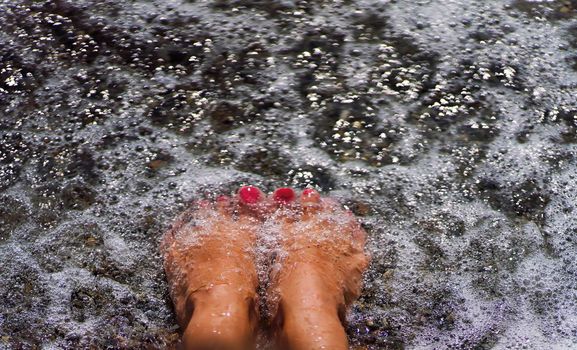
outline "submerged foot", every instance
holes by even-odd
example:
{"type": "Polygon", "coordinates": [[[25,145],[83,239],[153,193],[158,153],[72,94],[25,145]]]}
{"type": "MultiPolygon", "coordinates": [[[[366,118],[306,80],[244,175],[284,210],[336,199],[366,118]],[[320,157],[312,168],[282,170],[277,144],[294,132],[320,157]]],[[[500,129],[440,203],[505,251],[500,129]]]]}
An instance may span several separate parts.
{"type": "Polygon", "coordinates": [[[253,187],[242,187],[236,200],[221,196],[215,203],[202,202],[195,208],[188,209],[176,219],[169,231],[165,233],[161,246],[164,259],[164,265],[177,318],[183,332],[182,342],[185,349],[247,349],[253,346],[258,318],[258,306],[256,298],[258,284],[254,253],[256,237],[256,233],[260,226],[260,220],[254,215],[263,196],[259,190],[253,187]]]}
{"type": "Polygon", "coordinates": [[[280,247],[275,263],[271,269],[269,296],[269,307],[274,316],[273,320],[279,346],[292,349],[347,349],[348,345],[343,323],[345,319],[346,308],[360,296],[362,274],[368,265],[369,257],[364,251],[366,234],[351,213],[342,209],[338,203],[329,198],[323,198],[314,190],[306,189],[298,199],[291,189],[279,189],[273,196],[281,206],[273,219],[275,230],[279,236],[280,247]]]}
{"type": "Polygon", "coordinates": [[[270,273],[266,298],[269,309],[273,315],[276,343],[280,347],[295,349],[346,349],[348,345],[343,325],[346,309],[360,294],[362,274],[367,267],[369,258],[364,252],[365,233],[352,215],[331,199],[322,199],[316,191],[306,189],[298,199],[292,189],[278,189],[269,200],[257,189],[251,186],[242,188],[236,198],[221,197],[216,203],[202,202],[195,208],[187,210],[174,222],[172,228],[164,235],[161,247],[164,258],[164,265],[178,321],[183,331],[182,344],[185,349],[253,349],[258,323],[256,243],[258,236],[277,243],[276,258],[270,273]],[[278,240],[270,240],[272,233],[278,240]]]}

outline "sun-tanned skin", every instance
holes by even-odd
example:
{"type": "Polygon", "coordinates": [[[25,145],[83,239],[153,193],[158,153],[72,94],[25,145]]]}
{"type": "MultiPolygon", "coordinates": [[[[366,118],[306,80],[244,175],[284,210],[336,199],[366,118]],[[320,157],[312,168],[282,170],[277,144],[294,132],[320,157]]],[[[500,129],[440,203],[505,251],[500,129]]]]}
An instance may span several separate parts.
{"type": "Polygon", "coordinates": [[[253,349],[258,319],[256,258],[254,254],[257,234],[261,232],[276,237],[275,258],[271,266],[266,296],[276,347],[290,349],[348,349],[348,344],[343,324],[346,307],[359,296],[362,274],[368,264],[368,256],[364,253],[365,233],[352,215],[330,199],[322,199],[315,190],[305,190],[298,199],[292,189],[279,189],[268,199],[255,187],[242,187],[236,199],[221,198],[214,206],[207,202],[198,210],[189,210],[182,214],[165,235],[161,246],[165,259],[165,268],[178,321],[183,330],[182,344],[185,349],[253,349]]]}
{"type": "Polygon", "coordinates": [[[182,349],[245,349],[252,348],[258,321],[256,293],[258,283],[256,273],[254,250],[255,237],[259,222],[245,210],[233,217],[230,201],[225,198],[216,204],[216,209],[210,203],[202,203],[200,208],[195,211],[187,210],[173,223],[172,227],[164,236],[161,246],[165,261],[164,265],[178,322],[183,331],[182,349]]]}
{"type": "Polygon", "coordinates": [[[360,294],[362,273],[367,267],[369,259],[364,252],[365,239],[366,235],[351,213],[341,209],[339,204],[329,199],[322,199],[316,191],[304,190],[299,201],[294,204],[289,203],[278,211],[274,219],[279,223],[277,230],[280,237],[280,257],[270,281],[269,298],[270,307],[275,316],[277,342],[282,347],[290,349],[348,349],[348,344],[343,324],[346,309],[360,294]]]}

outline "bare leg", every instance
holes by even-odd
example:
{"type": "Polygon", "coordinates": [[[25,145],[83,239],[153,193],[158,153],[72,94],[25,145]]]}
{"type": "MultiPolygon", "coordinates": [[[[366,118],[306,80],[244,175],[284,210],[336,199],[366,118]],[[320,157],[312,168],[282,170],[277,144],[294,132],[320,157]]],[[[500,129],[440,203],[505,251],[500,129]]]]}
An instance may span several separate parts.
{"type": "Polygon", "coordinates": [[[281,294],[278,317],[282,318],[279,331],[277,336],[277,340],[281,346],[290,349],[348,349],[348,342],[339,313],[343,312],[344,306],[327,288],[322,278],[314,266],[294,264],[295,271],[279,287],[281,294]]]}
{"type": "Polygon", "coordinates": [[[239,193],[240,206],[235,199],[221,198],[216,204],[204,203],[196,210],[187,210],[174,223],[172,228],[165,234],[161,247],[165,261],[164,265],[178,322],[183,330],[182,343],[184,349],[244,349],[253,348],[258,318],[256,297],[257,281],[254,253],[255,236],[260,222],[251,215],[251,206],[262,199],[262,194],[255,188],[244,187],[239,193]],[[233,215],[233,207],[239,208],[238,215],[233,215]]]}
{"type": "Polygon", "coordinates": [[[271,288],[269,294],[270,307],[274,314],[277,340],[280,346],[289,349],[348,349],[348,343],[343,324],[347,307],[360,295],[362,273],[368,267],[369,257],[364,253],[365,233],[351,213],[345,211],[336,203],[328,199],[322,200],[316,191],[305,190],[298,203],[290,203],[290,189],[280,189],[281,193],[274,196],[284,200],[286,210],[278,220],[277,230],[281,238],[281,249],[280,256],[271,278],[271,288]]]}

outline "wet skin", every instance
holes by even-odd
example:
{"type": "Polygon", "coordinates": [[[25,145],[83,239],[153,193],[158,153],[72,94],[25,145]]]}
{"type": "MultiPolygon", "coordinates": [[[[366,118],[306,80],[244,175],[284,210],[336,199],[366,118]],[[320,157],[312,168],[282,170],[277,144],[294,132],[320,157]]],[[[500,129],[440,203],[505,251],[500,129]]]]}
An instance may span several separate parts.
{"type": "Polygon", "coordinates": [[[256,249],[263,236],[270,238],[266,252],[267,281],[260,282],[267,285],[266,296],[267,314],[261,316],[270,322],[275,347],[290,349],[348,349],[348,344],[343,325],[346,309],[360,294],[362,272],[367,268],[369,259],[364,249],[366,235],[352,214],[344,210],[332,199],[322,198],[315,190],[306,189],[298,198],[291,188],[278,189],[269,199],[256,187],[248,186],[240,189],[236,198],[220,197],[215,203],[201,202],[196,208],[185,211],[174,223],[163,239],[161,247],[165,261],[164,265],[178,321],[183,331],[182,344],[185,349],[253,349],[259,322],[257,292],[258,286],[256,249]]]}

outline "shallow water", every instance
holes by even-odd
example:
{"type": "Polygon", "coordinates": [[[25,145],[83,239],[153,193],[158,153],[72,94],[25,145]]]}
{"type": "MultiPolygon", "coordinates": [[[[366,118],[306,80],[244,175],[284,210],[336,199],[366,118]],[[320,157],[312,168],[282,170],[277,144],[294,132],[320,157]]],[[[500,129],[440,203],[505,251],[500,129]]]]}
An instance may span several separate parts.
{"type": "Polygon", "coordinates": [[[254,184],[269,191],[278,186],[314,187],[340,199],[361,217],[368,231],[373,262],[366,279],[365,294],[351,311],[348,332],[354,347],[376,349],[577,349],[577,222],[575,218],[577,129],[577,3],[573,1],[447,1],[275,1],[243,0],[131,1],[0,0],[0,349],[164,348],[178,337],[158,252],[158,239],[171,220],[191,200],[234,191],[242,184],[254,184]]]}

